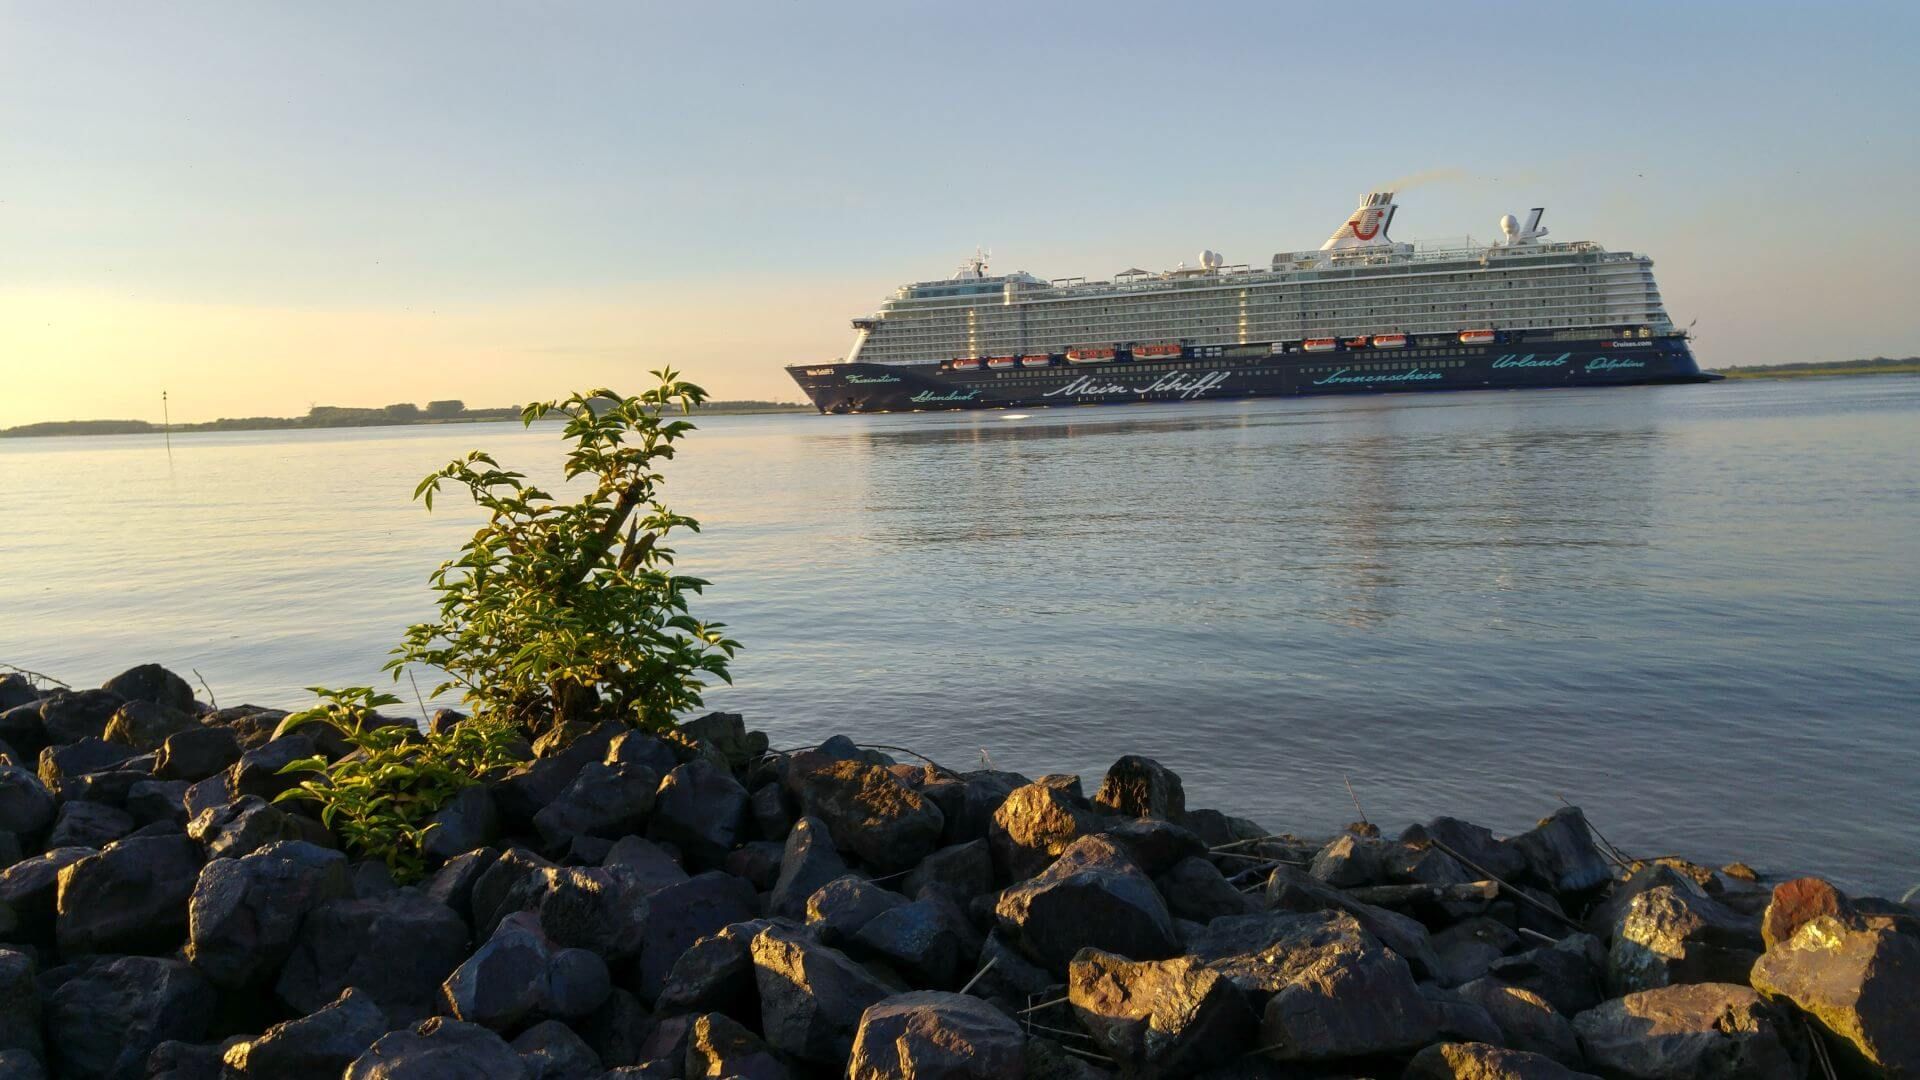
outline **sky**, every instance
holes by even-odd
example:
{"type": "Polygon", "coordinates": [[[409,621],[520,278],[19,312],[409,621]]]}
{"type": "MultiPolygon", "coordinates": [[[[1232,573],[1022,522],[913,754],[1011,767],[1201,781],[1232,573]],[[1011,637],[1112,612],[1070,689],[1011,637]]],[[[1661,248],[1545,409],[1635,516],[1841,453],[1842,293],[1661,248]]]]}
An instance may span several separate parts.
{"type": "Polygon", "coordinates": [[[1366,191],[1404,177],[1395,240],[1496,236],[1498,216],[1541,204],[1553,236],[1651,254],[1670,315],[1694,328],[1703,367],[1920,353],[1916,271],[1920,5],[1652,4],[917,3],[267,2],[116,4],[0,0],[0,425],[65,418],[157,418],[163,389],[176,422],[447,398],[500,406],[603,384],[634,391],[668,363],[719,397],[800,399],[782,366],[843,355],[851,317],[870,313],[901,282],[945,276],[978,245],[992,250],[995,270],[1104,277],[1128,267],[1168,268],[1208,247],[1239,263],[1318,245],[1366,191]]]}

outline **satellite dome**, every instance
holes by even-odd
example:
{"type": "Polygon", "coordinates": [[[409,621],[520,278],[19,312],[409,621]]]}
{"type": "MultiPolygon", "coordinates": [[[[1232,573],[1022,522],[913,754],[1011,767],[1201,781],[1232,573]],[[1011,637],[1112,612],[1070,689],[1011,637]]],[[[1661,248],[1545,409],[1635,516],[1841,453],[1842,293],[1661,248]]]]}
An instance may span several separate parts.
{"type": "Polygon", "coordinates": [[[1516,236],[1519,230],[1519,221],[1513,214],[1506,214],[1501,217],[1499,224],[1502,233],[1510,240],[1516,236]]]}

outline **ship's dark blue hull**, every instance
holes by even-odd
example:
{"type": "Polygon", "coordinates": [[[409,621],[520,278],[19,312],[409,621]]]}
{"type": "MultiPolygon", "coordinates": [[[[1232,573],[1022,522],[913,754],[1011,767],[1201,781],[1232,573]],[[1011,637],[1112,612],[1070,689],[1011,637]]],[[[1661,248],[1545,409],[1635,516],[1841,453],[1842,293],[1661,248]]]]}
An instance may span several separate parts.
{"type": "Polygon", "coordinates": [[[1699,371],[1683,336],[1531,341],[1515,334],[1482,346],[1445,342],[1399,349],[1340,349],[1328,352],[1272,354],[1268,346],[1189,347],[1180,359],[1126,360],[1074,366],[1057,357],[1049,367],[958,371],[941,364],[912,365],[834,364],[789,367],[789,371],[822,413],[879,412],[995,408],[1418,391],[1611,386],[1712,381],[1721,377],[1699,371]]]}

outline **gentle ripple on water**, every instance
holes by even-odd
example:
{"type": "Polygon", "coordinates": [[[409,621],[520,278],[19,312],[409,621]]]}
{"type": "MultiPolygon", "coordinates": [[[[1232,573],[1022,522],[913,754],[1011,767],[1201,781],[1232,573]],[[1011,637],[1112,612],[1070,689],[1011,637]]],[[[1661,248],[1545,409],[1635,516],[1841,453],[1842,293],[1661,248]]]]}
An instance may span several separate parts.
{"type": "MultiPolygon", "coordinates": [[[[672,474],[673,505],[702,518],[708,532],[681,545],[684,566],[716,581],[700,612],[727,621],[746,644],[732,686],[710,696],[791,745],[836,733],[919,748],[946,763],[1098,775],[1118,752],[1149,753],[1183,774],[1192,805],[1217,805],[1281,829],[1325,834],[1352,817],[1342,780],[1389,826],[1448,812],[1514,831],[1569,799],[1628,850],[1824,871],[1851,885],[1898,892],[1920,881],[1920,379],[1885,377],[1640,389],[1241,402],[922,416],[707,418],[672,474]]],[[[88,684],[148,658],[203,674],[223,703],[299,704],[303,685],[378,682],[386,649],[431,607],[423,578],[477,520],[450,500],[431,516],[407,500],[416,478],[474,445],[541,476],[558,464],[553,430],[479,426],[178,435],[171,455],[151,437],[0,441],[0,483],[11,497],[0,532],[0,659],[88,684]]]]}

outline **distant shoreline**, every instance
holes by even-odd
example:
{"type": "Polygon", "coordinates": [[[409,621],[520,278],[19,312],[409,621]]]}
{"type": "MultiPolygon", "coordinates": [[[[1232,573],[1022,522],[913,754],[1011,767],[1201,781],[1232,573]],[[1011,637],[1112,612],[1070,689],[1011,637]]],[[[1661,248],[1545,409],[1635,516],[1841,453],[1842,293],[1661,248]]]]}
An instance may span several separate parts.
{"type": "Polygon", "coordinates": [[[1708,369],[1729,379],[1795,379],[1799,378],[1855,375],[1920,374],[1920,357],[1896,358],[1878,358],[1835,362],[1745,366],[1708,369]]]}
{"type": "MultiPolygon", "coordinates": [[[[467,409],[435,415],[414,408],[418,415],[390,412],[398,406],[383,409],[357,409],[318,407],[305,417],[269,417],[225,418],[213,421],[164,425],[142,420],[100,420],[46,421],[0,429],[0,438],[161,434],[171,432],[298,430],[461,424],[520,420],[518,407],[467,409]]],[[[814,412],[813,406],[801,403],[741,400],[709,402],[695,411],[702,415],[729,415],[814,412]]]]}

